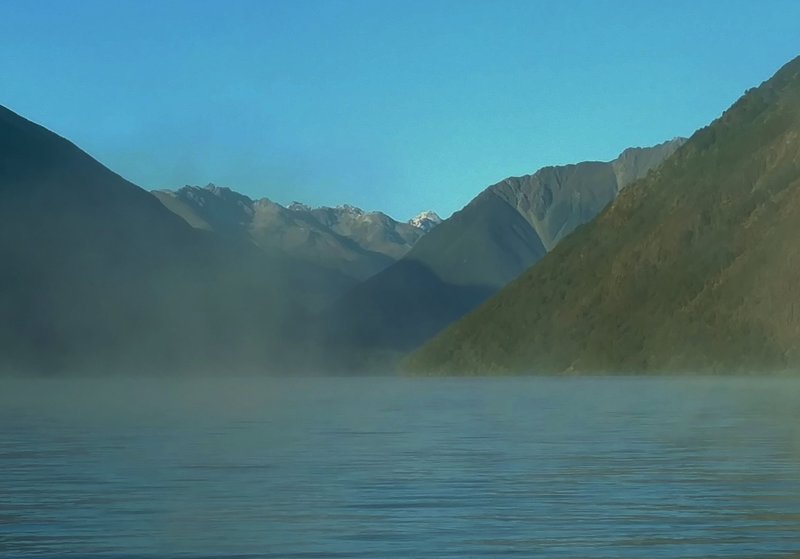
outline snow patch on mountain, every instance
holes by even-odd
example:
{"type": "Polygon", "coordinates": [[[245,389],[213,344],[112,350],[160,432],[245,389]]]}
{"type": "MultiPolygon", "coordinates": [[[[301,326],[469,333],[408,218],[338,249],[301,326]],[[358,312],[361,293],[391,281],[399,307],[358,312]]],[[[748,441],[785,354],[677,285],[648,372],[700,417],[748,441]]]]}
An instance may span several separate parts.
{"type": "Polygon", "coordinates": [[[428,210],[422,212],[408,221],[409,224],[425,232],[429,231],[442,222],[442,219],[433,211],[428,210]]]}

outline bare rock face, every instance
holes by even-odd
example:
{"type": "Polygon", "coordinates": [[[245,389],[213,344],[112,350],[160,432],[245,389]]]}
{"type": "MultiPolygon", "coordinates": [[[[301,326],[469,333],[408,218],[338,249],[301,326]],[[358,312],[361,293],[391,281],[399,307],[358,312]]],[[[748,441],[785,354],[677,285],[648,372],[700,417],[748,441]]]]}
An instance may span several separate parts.
{"type": "Polygon", "coordinates": [[[345,274],[357,281],[363,280],[382,270],[407,253],[411,248],[430,228],[427,223],[422,226],[399,222],[380,212],[368,212],[350,205],[314,208],[296,201],[286,207],[267,199],[253,200],[228,188],[210,184],[204,187],[186,186],[176,191],[160,190],[152,192],[165,206],[194,227],[250,241],[263,249],[279,251],[345,274]]]}
{"type": "Polygon", "coordinates": [[[650,148],[630,148],[625,150],[611,163],[617,179],[618,191],[620,191],[635,181],[645,177],[649,171],[658,166],[688,140],[684,138],[675,138],[671,140],[650,148]]]}
{"type": "Polygon", "coordinates": [[[347,205],[342,205],[335,207],[322,207],[311,210],[312,216],[338,234],[351,239],[367,250],[373,251],[390,257],[395,260],[406,254],[425,232],[408,224],[397,221],[382,212],[366,212],[362,209],[347,205]]]}
{"type": "Polygon", "coordinates": [[[578,226],[591,220],[615,198],[619,192],[633,182],[642,178],[676,151],[686,140],[681,137],[652,147],[626,149],[612,162],[589,162],[557,167],[546,167],[531,175],[507,179],[490,188],[520,213],[535,231],[548,251],[578,226]]]}

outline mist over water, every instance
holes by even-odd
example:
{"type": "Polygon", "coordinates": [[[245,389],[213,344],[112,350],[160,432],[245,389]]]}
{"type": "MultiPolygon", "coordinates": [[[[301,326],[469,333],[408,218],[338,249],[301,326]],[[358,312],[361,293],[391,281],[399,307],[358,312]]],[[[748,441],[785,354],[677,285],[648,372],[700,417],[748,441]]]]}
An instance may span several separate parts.
{"type": "Polygon", "coordinates": [[[783,378],[526,378],[520,379],[274,378],[266,379],[0,380],[0,556],[5,557],[248,557],[256,558],[329,557],[788,557],[800,549],[800,380],[783,378]]]}

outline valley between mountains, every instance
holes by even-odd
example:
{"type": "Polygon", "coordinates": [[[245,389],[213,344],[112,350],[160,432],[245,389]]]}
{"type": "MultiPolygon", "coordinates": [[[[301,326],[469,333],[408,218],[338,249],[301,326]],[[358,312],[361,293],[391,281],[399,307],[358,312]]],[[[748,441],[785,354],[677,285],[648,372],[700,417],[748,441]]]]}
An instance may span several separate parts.
{"type": "Polygon", "coordinates": [[[800,251],[796,231],[800,215],[800,58],[793,60],[689,139],[675,138],[654,146],[625,149],[616,159],[547,167],[491,184],[446,220],[427,210],[407,222],[354,206],[310,207],[300,202],[284,205],[211,184],[148,191],[114,173],[71,142],[5,108],[0,110],[0,371],[19,374],[105,374],[109,371],[190,374],[384,373],[397,370],[421,374],[650,373],[714,373],[793,370],[800,362],[800,310],[795,309],[800,275],[800,251]]]}

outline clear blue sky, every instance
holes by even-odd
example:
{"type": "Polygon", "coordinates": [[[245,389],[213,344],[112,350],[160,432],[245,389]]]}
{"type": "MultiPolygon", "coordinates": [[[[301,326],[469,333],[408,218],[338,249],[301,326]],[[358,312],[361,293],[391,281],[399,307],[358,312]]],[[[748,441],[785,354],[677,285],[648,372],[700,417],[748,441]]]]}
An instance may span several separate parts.
{"type": "Polygon", "coordinates": [[[625,147],[651,144],[689,133],[713,119],[748,88],[759,83],[800,52],[800,2],[793,0],[675,0],[668,2],[637,0],[484,0],[326,0],[246,1],[0,0],[0,103],[66,136],[119,173],[147,189],[213,182],[284,203],[297,200],[316,205],[350,203],[405,219],[428,207],[448,216],[490,183],[547,165],[612,158],[625,147]]]}

